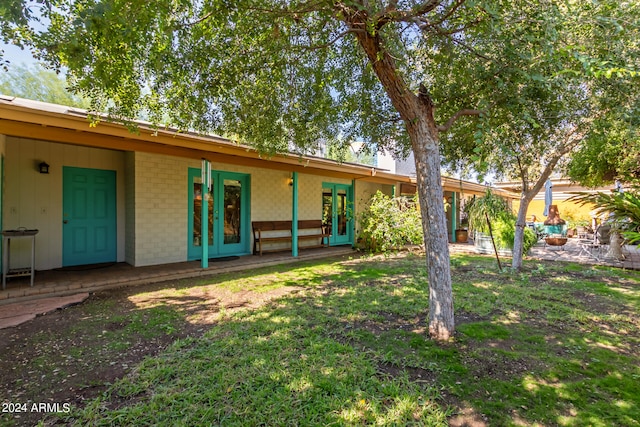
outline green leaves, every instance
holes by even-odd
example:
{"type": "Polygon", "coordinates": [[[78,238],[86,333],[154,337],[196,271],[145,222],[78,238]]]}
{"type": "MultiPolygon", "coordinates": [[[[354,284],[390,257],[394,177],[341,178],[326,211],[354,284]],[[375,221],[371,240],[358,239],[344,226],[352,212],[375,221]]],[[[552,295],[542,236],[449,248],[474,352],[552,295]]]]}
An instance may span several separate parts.
{"type": "Polygon", "coordinates": [[[405,244],[423,244],[423,234],[420,214],[416,202],[403,197],[393,198],[377,191],[370,200],[367,209],[360,214],[359,222],[360,228],[359,236],[366,249],[373,251],[388,252],[402,248],[405,244]]]}
{"type": "Polygon", "coordinates": [[[619,229],[623,231],[623,235],[631,242],[640,241],[640,194],[637,188],[621,193],[620,192],[609,194],[600,192],[594,193],[577,193],[568,200],[577,202],[582,205],[587,204],[594,204],[598,214],[610,214],[609,220],[619,229]]]}
{"type": "Polygon", "coordinates": [[[74,95],[68,90],[65,77],[57,74],[53,71],[45,69],[37,65],[29,67],[24,65],[13,65],[7,73],[0,74],[0,93],[7,95],[14,96],[51,103],[55,103],[73,107],[86,108],[90,105],[88,100],[74,95]]]}

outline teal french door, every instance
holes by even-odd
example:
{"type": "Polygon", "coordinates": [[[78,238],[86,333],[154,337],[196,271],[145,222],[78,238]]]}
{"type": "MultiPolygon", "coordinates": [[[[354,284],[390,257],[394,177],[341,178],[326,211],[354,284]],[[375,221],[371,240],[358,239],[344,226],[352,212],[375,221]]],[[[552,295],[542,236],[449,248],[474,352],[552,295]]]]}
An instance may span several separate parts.
{"type": "Polygon", "coordinates": [[[212,189],[210,193],[202,184],[201,170],[197,168],[189,168],[188,178],[189,188],[188,260],[202,259],[202,244],[208,244],[208,253],[210,258],[233,255],[242,255],[250,253],[249,200],[249,188],[250,180],[249,175],[229,172],[212,171],[212,189]],[[203,195],[208,207],[207,211],[208,216],[207,220],[208,230],[205,243],[201,232],[203,195]]]}
{"type": "Polygon", "coordinates": [[[63,256],[62,262],[63,266],[68,266],[110,262],[115,262],[117,258],[116,238],[117,234],[116,221],[116,172],[111,170],[104,170],[70,167],[63,167],[63,256]]]}
{"type": "Polygon", "coordinates": [[[323,205],[323,222],[330,234],[329,245],[340,245],[353,244],[353,203],[352,186],[344,184],[323,183],[322,189],[323,205]]]}

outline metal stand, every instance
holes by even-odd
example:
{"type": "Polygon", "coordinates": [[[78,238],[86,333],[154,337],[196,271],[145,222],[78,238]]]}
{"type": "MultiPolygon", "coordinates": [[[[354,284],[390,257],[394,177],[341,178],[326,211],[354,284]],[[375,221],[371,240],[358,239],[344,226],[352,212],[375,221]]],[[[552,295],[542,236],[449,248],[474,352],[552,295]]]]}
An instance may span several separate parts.
{"type": "Polygon", "coordinates": [[[35,273],[35,236],[39,230],[6,230],[2,232],[3,236],[3,253],[2,276],[2,289],[6,290],[6,278],[11,277],[30,276],[30,286],[33,286],[35,273]],[[31,260],[29,268],[10,269],[10,241],[17,238],[31,238],[31,260]]]}

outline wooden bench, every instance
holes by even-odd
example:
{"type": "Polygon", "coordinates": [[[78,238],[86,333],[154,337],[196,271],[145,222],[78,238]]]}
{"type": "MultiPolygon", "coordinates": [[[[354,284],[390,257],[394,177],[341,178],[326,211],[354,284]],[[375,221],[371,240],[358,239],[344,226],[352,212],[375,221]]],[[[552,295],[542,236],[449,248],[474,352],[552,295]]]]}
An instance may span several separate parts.
{"type": "MultiPolygon", "coordinates": [[[[272,252],[290,250],[292,243],[292,221],[253,221],[252,224],[254,239],[254,254],[258,254],[262,255],[265,252],[272,252]],[[265,250],[263,246],[270,243],[288,243],[287,246],[270,249],[265,250]]],[[[324,247],[328,246],[329,233],[327,231],[321,220],[300,220],[298,223],[298,248],[301,248],[300,242],[304,240],[319,240],[318,245],[306,245],[302,248],[324,247]]]]}

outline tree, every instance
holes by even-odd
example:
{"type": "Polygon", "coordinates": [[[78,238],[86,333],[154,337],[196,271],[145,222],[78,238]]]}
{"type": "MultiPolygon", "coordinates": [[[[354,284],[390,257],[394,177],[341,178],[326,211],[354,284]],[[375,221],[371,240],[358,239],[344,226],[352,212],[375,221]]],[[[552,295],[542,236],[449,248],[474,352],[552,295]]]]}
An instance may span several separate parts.
{"type": "Polygon", "coordinates": [[[634,188],[628,191],[609,194],[600,192],[592,193],[579,192],[568,200],[577,202],[583,205],[588,204],[596,206],[596,212],[598,215],[609,214],[608,222],[613,225],[615,229],[621,233],[628,243],[633,243],[640,242],[640,189],[634,188]]]}
{"type": "MultiPolygon", "coordinates": [[[[582,2],[567,0],[562,8],[548,1],[485,0],[325,1],[221,0],[191,1],[57,0],[53,8],[42,11],[51,24],[43,34],[32,33],[28,36],[53,65],[68,67],[75,89],[90,97],[97,112],[108,108],[112,116],[124,120],[145,110],[152,121],[162,122],[166,114],[172,125],[203,131],[213,131],[250,142],[259,150],[270,152],[287,150],[292,143],[302,151],[315,149],[317,141],[360,140],[375,144],[377,148],[414,152],[429,279],[429,336],[439,340],[449,339],[454,331],[453,300],[441,182],[441,135],[466,116],[478,116],[507,103],[515,91],[541,77],[527,68],[531,63],[542,69],[558,56],[530,57],[530,48],[544,52],[555,49],[560,37],[545,37],[548,20],[556,32],[582,2]]],[[[592,59],[571,43],[561,48],[565,56],[592,59]]],[[[457,141],[443,140],[445,152],[457,149],[457,141]]],[[[470,130],[469,121],[459,131],[470,130]]]]}
{"type": "Polygon", "coordinates": [[[595,130],[593,137],[586,140],[577,151],[573,152],[567,166],[567,176],[587,187],[595,187],[613,183],[616,179],[622,182],[640,184],[640,136],[637,125],[640,120],[640,115],[637,111],[629,115],[629,119],[634,120],[633,126],[629,126],[627,122],[602,123],[602,128],[595,130]]]}
{"type": "MultiPolygon", "coordinates": [[[[473,123],[462,133],[460,128],[450,135],[451,143],[445,145],[445,153],[454,168],[470,164],[481,172],[491,171],[498,176],[519,181],[521,194],[516,223],[512,268],[517,270],[522,267],[524,235],[527,207],[554,171],[563,169],[569,157],[585,147],[602,147],[603,138],[615,141],[610,130],[616,126],[628,132],[635,127],[630,110],[638,101],[638,60],[639,12],[637,7],[624,3],[616,5],[607,2],[576,4],[565,2],[547,5],[546,12],[529,28],[524,28],[515,20],[503,26],[503,32],[509,35],[507,46],[499,51],[508,58],[509,65],[499,71],[500,86],[508,87],[509,99],[489,109],[480,121],[473,123]],[[510,47],[509,38],[517,40],[524,39],[532,41],[528,54],[510,47]]],[[[620,151],[620,146],[614,142],[615,149],[620,151]]]]}
{"type": "Polygon", "coordinates": [[[0,93],[7,95],[20,97],[28,99],[82,108],[89,108],[89,101],[69,92],[66,87],[66,80],[54,71],[48,70],[36,65],[31,67],[24,65],[12,65],[7,72],[0,75],[0,93]]]}

